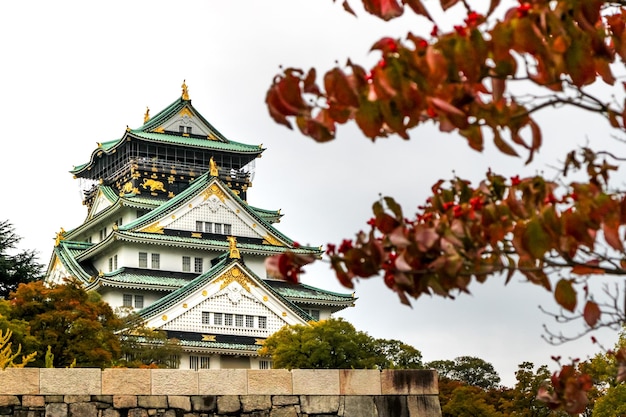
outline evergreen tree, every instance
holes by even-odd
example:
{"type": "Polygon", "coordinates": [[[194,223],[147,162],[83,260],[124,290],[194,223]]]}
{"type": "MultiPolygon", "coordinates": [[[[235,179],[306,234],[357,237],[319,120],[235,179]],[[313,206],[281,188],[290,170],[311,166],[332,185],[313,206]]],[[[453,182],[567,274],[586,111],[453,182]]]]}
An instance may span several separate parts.
{"type": "Polygon", "coordinates": [[[42,265],[37,262],[37,255],[35,251],[29,250],[16,251],[17,245],[22,238],[16,234],[12,225],[8,220],[0,221],[0,298],[7,298],[11,292],[16,290],[19,284],[38,280],[42,278],[42,265]]]}

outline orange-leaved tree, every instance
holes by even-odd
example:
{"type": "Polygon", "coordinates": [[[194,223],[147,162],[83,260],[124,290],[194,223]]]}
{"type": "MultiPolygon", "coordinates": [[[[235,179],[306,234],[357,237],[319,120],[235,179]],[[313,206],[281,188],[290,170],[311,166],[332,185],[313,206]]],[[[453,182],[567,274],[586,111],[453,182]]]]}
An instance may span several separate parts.
{"type": "MultiPolygon", "coordinates": [[[[498,150],[509,156],[524,154],[529,164],[543,142],[541,126],[533,117],[542,109],[571,106],[595,114],[622,135],[626,127],[625,84],[617,80],[624,73],[626,54],[626,1],[558,0],[504,1],[490,0],[481,11],[472,7],[476,2],[445,0],[439,2],[444,15],[452,8],[465,8],[464,19],[448,31],[442,31],[429,10],[434,4],[416,0],[361,0],[366,11],[387,21],[411,11],[430,21],[431,33],[423,37],[409,32],[404,39],[382,38],[371,46],[381,57],[371,69],[350,61],[318,77],[315,69],[286,68],[275,77],[265,99],[271,116],[277,122],[291,128],[294,122],[300,132],[320,143],[335,139],[337,126],[353,120],[366,137],[373,139],[395,135],[408,139],[408,130],[433,121],[444,132],[455,132],[465,138],[470,148],[481,152],[485,140],[492,140],[498,150]],[[611,98],[596,95],[595,85],[610,86],[611,98]]],[[[393,198],[387,196],[374,203],[368,230],[337,245],[328,245],[327,255],[340,283],[352,289],[355,279],[382,276],[386,285],[398,294],[403,304],[424,294],[452,297],[458,292],[467,292],[472,280],[483,282],[492,276],[503,274],[509,279],[516,273],[553,293],[558,306],[585,320],[585,332],[604,326],[619,328],[625,323],[624,294],[615,289],[606,303],[597,301],[585,280],[594,275],[626,275],[625,246],[626,194],[609,181],[623,159],[609,152],[588,147],[568,153],[559,182],[540,176],[507,178],[489,170],[484,180],[474,185],[460,178],[434,183],[431,195],[414,216],[407,216],[393,198]],[[570,170],[583,170],[584,180],[565,181],[570,170]],[[548,278],[556,272],[561,277],[554,282],[548,278]]],[[[591,381],[572,364],[552,376],[553,389],[542,396],[552,406],[574,414],[583,411],[591,381]]],[[[273,274],[294,280],[308,260],[289,252],[270,261],[273,274]]],[[[343,1],[345,11],[355,14],[348,0],[343,1]]]]}

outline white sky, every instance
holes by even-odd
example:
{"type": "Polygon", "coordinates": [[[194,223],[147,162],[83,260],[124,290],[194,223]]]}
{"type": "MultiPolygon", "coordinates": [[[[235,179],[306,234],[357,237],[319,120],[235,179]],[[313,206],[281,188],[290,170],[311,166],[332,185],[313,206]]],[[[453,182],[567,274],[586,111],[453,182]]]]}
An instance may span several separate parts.
{"type": "MultiPolygon", "coordinates": [[[[606,122],[566,110],[542,117],[546,145],[537,163],[525,168],[523,160],[505,157],[489,148],[483,155],[470,150],[459,137],[440,133],[430,125],[413,131],[409,142],[396,137],[372,144],[351,125],[340,129],[338,141],[321,145],[273,123],[264,104],[265,93],[280,65],[326,70],[349,57],[361,64],[372,64],[378,57],[367,52],[375,41],[385,35],[400,37],[410,31],[428,34],[432,24],[410,13],[393,23],[385,23],[361,12],[356,19],[330,0],[118,1],[99,2],[26,0],[0,3],[0,113],[2,117],[0,164],[3,188],[0,219],[8,219],[22,238],[21,247],[39,251],[42,263],[48,264],[56,231],[78,226],[86,215],[77,182],[67,171],[88,160],[97,143],[121,137],[127,125],[134,129],[142,124],[146,105],[155,114],[180,96],[182,80],[186,79],[193,105],[228,138],[269,148],[257,162],[256,178],[249,192],[249,204],[270,209],[281,209],[285,215],[278,229],[299,242],[322,246],[354,235],[371,216],[371,205],[380,194],[393,196],[404,205],[406,215],[412,215],[435,181],[455,174],[468,179],[480,178],[489,167],[506,176],[544,171],[570,148],[607,135],[606,122]]],[[[400,339],[420,349],[426,362],[469,354],[492,362],[505,384],[512,386],[517,365],[524,361],[552,366],[551,355],[585,358],[597,350],[587,339],[555,348],[540,340],[542,322],[552,324],[537,305],[554,306],[547,291],[517,281],[504,288],[503,278],[494,277],[485,285],[473,284],[473,296],[461,296],[456,301],[422,298],[411,309],[401,305],[380,279],[363,280],[356,286],[357,306],[340,314],[357,327],[375,337],[400,339]]],[[[341,292],[351,292],[340,286],[327,266],[321,263],[304,274],[306,283],[341,292]]],[[[601,341],[611,347],[617,337],[609,332],[601,341]]]]}

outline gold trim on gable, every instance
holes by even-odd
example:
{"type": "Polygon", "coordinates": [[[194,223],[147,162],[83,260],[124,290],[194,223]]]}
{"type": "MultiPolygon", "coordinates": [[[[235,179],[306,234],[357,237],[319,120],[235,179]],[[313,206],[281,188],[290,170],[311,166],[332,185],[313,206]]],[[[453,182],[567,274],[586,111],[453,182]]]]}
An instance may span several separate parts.
{"type": "Polygon", "coordinates": [[[247,292],[251,292],[250,285],[257,287],[257,284],[248,278],[238,266],[234,266],[234,267],[215,280],[216,282],[223,281],[220,287],[220,291],[226,287],[233,282],[236,282],[242,286],[247,292]]]}
{"type": "Polygon", "coordinates": [[[159,224],[159,222],[156,222],[140,230],[140,232],[153,233],[164,234],[164,227],[159,224]]]}
{"type": "Polygon", "coordinates": [[[255,345],[263,345],[266,339],[263,339],[255,338],[255,345]]]}
{"type": "Polygon", "coordinates": [[[193,117],[193,114],[190,109],[186,106],[180,111],[179,115],[182,117],[186,115],[190,117],[190,118],[193,117]]]}
{"type": "Polygon", "coordinates": [[[163,133],[165,132],[163,127],[161,126],[158,127],[152,130],[152,132],[157,133],[163,133]]]}
{"type": "Polygon", "coordinates": [[[226,195],[214,182],[208,189],[203,192],[203,196],[205,201],[207,200],[213,195],[217,196],[222,202],[224,202],[226,197],[226,195]]]}
{"type": "Polygon", "coordinates": [[[263,244],[267,244],[275,246],[284,246],[282,243],[272,236],[268,235],[266,235],[263,239],[263,244]]]}
{"type": "Polygon", "coordinates": [[[216,335],[207,335],[203,334],[202,337],[202,341],[215,342],[216,340],[216,335]]]}

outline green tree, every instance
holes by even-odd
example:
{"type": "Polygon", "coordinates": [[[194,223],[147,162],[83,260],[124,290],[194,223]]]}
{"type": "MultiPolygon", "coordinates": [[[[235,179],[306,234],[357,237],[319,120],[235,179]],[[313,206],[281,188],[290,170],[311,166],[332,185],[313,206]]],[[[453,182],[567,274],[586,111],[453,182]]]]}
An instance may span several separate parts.
{"type": "Polygon", "coordinates": [[[382,360],[378,361],[377,365],[379,369],[421,369],[424,367],[422,363],[422,355],[420,351],[414,347],[398,340],[392,339],[375,339],[373,342],[373,350],[382,360]]]}
{"type": "Polygon", "coordinates": [[[455,388],[449,400],[442,408],[442,417],[504,417],[504,415],[498,412],[495,407],[487,402],[488,394],[478,387],[465,385],[455,388]]]}
{"type": "Polygon", "coordinates": [[[452,361],[446,360],[433,361],[426,364],[426,367],[436,369],[439,375],[451,379],[463,382],[468,385],[474,386],[486,390],[498,387],[500,382],[500,378],[492,364],[480,358],[469,356],[461,356],[456,358],[452,361]]]}
{"type": "Polygon", "coordinates": [[[621,384],[616,386],[611,387],[607,390],[605,395],[596,400],[593,410],[593,417],[613,417],[626,415],[626,385],[621,384]]]}
{"type": "Polygon", "coordinates": [[[21,239],[16,233],[12,225],[8,220],[0,221],[0,298],[7,298],[10,293],[15,290],[20,283],[25,283],[41,279],[42,275],[42,265],[38,263],[36,252],[31,250],[23,250],[13,254],[16,250],[17,245],[21,239]]]}
{"type": "Polygon", "coordinates": [[[116,366],[120,366],[132,368],[178,368],[180,363],[180,357],[182,353],[182,347],[177,339],[168,339],[166,332],[161,330],[147,328],[139,318],[136,313],[131,313],[123,315],[123,330],[119,332],[121,347],[121,358],[116,362],[116,366]]]}
{"type": "Polygon", "coordinates": [[[31,282],[27,284],[20,284],[17,290],[10,295],[11,308],[9,318],[22,320],[28,323],[30,334],[36,341],[37,358],[32,365],[43,368],[47,346],[51,346],[55,367],[68,367],[75,362],[78,367],[103,367],[110,366],[113,360],[118,359],[121,353],[120,341],[116,332],[121,329],[122,322],[113,312],[109,305],[100,299],[98,293],[85,291],[81,284],[75,280],[69,280],[65,284],[46,286],[40,281],[31,282]]]}
{"type": "Polygon", "coordinates": [[[303,325],[297,325],[285,326],[266,339],[262,348],[259,353],[266,356],[271,356],[274,368],[300,369],[339,369],[352,368],[359,369],[417,367],[421,360],[421,353],[411,346],[395,340],[375,339],[364,332],[356,330],[352,324],[340,318],[332,318],[303,325]],[[402,352],[398,349],[407,349],[402,352]]]}
{"type": "Polygon", "coordinates": [[[518,369],[515,374],[516,378],[516,383],[514,387],[511,391],[512,396],[510,409],[511,415],[522,417],[544,417],[553,416],[558,413],[549,409],[544,402],[537,400],[537,394],[540,387],[544,385],[549,381],[551,374],[546,365],[542,365],[535,370],[534,364],[530,362],[524,362],[518,365],[518,369]]]}

